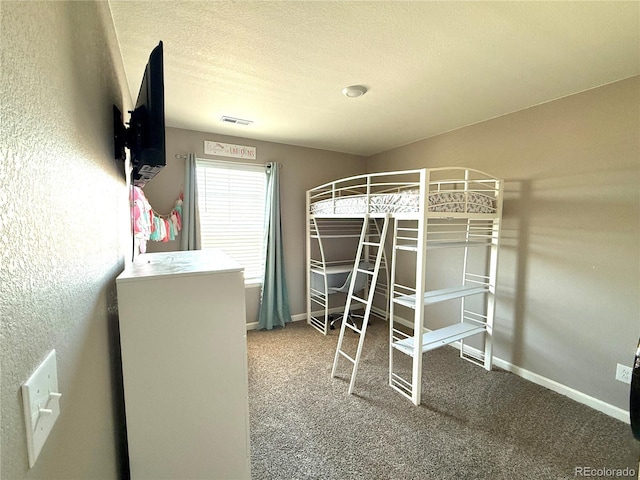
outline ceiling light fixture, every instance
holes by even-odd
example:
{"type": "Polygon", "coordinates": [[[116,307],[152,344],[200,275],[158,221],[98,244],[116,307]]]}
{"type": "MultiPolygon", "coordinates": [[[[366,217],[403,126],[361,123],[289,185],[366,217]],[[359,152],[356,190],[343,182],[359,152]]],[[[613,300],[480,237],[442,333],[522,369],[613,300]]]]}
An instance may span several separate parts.
{"type": "Polygon", "coordinates": [[[354,98],[359,97],[363,95],[367,92],[367,88],[361,85],[352,85],[354,86],[349,86],[342,89],[342,93],[346,96],[350,98],[354,98]]]}

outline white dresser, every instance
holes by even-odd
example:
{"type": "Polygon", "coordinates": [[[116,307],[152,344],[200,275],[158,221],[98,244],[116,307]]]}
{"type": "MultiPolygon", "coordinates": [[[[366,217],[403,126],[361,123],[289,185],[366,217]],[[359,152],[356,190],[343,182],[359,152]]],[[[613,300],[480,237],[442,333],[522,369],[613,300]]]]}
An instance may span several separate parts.
{"type": "Polygon", "coordinates": [[[140,255],[117,279],[120,334],[129,457],[132,479],[250,479],[248,388],[244,280],[243,267],[218,250],[197,251],[156,253],[140,255]]]}

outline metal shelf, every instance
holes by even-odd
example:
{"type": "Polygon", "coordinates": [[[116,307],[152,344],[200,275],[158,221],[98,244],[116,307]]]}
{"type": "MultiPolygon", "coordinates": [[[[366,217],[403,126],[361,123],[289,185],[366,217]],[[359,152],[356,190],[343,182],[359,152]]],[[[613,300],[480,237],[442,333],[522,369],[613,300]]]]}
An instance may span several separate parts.
{"type": "MultiPolygon", "coordinates": [[[[476,335],[485,331],[485,326],[466,322],[462,322],[450,326],[424,333],[422,337],[422,353],[435,349],[473,335],[476,335]]],[[[414,338],[410,337],[403,340],[391,343],[393,347],[410,356],[414,356],[414,338]]]]}
{"type": "Polygon", "coordinates": [[[333,274],[348,273],[352,271],[354,266],[353,261],[352,263],[326,266],[324,270],[320,267],[312,267],[310,271],[319,274],[324,274],[329,275],[333,274]]]}
{"type": "MultiPolygon", "coordinates": [[[[427,241],[426,246],[427,250],[439,248],[454,248],[477,247],[489,247],[492,245],[490,241],[427,241]]],[[[401,250],[417,252],[417,246],[411,245],[397,245],[396,248],[397,250],[401,250]]]]}
{"type": "MultiPolygon", "coordinates": [[[[447,288],[438,290],[429,291],[424,293],[423,301],[423,305],[429,305],[449,300],[487,292],[489,291],[489,287],[484,285],[476,286],[467,286],[447,288]]],[[[398,304],[414,309],[416,308],[416,294],[412,295],[404,295],[394,298],[393,301],[398,304]]]]}

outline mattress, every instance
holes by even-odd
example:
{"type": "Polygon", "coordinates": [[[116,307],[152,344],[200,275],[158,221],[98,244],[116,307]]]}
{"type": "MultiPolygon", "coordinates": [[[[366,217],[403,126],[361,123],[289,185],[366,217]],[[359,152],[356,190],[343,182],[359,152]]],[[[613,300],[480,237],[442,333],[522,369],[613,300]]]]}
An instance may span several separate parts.
{"type": "MultiPolygon", "coordinates": [[[[478,192],[461,192],[433,192],[428,195],[429,204],[428,211],[433,212],[470,213],[495,213],[494,201],[492,197],[478,192]]],[[[415,189],[399,193],[379,194],[369,195],[370,205],[369,213],[406,213],[419,211],[419,190],[415,189]]],[[[311,205],[311,213],[316,215],[329,214],[362,214],[367,213],[367,195],[351,195],[343,197],[318,201],[311,205]]]]}

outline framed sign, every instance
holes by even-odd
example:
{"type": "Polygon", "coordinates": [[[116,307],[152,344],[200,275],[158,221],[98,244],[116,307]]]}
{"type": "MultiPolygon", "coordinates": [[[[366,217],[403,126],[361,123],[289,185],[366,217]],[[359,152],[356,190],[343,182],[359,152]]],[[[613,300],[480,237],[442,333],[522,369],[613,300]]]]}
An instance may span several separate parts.
{"type": "Polygon", "coordinates": [[[204,141],[204,154],[209,155],[238,158],[255,160],[257,154],[256,147],[229,144],[211,141],[204,141]]]}

